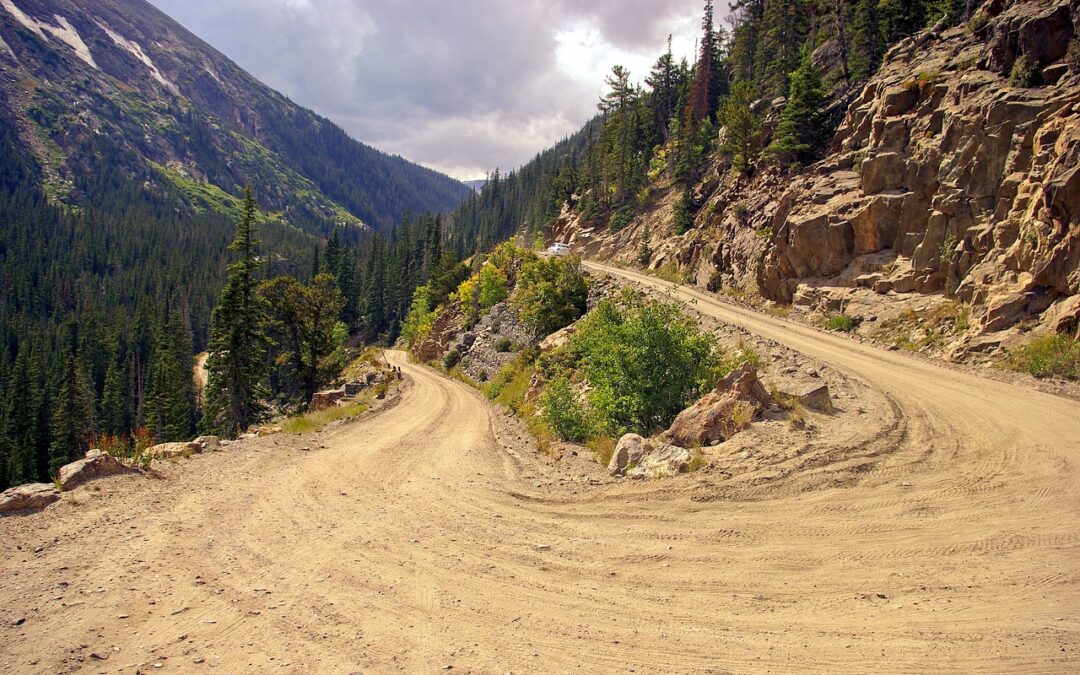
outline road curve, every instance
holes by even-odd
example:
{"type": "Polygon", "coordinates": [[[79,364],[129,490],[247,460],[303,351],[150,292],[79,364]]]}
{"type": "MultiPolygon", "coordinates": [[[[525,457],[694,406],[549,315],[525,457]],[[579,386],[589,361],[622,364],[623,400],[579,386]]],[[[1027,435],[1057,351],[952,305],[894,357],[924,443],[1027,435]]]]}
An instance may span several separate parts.
{"type": "Polygon", "coordinates": [[[245,442],[166,471],[167,480],[126,477],[101,481],[38,515],[0,520],[0,608],[0,665],[4,672],[110,671],[245,672],[458,672],[491,673],[641,672],[656,673],[788,672],[1066,671],[1079,669],[1080,603],[1076,404],[913,361],[721,305],[701,296],[697,307],[802,349],[888,392],[904,415],[904,433],[859,480],[816,485],[801,492],[763,490],[756,499],[709,499],[716,476],[694,475],[651,483],[627,482],[598,486],[564,477],[542,461],[504,451],[493,438],[494,410],[472,390],[391,353],[411,382],[395,407],[312,438],[274,437],[245,442]]]}

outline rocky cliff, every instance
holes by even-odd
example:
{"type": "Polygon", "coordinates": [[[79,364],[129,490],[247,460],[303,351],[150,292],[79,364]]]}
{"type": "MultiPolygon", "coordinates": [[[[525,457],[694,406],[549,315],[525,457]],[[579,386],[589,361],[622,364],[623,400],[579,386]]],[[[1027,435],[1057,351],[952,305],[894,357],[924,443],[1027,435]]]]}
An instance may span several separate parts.
{"type": "Polygon", "coordinates": [[[893,46],[879,72],[858,92],[852,92],[850,105],[824,159],[800,172],[784,172],[771,167],[751,176],[733,172],[719,157],[698,190],[703,203],[694,228],[681,237],[671,234],[673,194],[664,195],[617,234],[583,229],[568,213],[556,223],[550,235],[600,257],[637,262],[642,237],[649,233],[650,267],[717,290],[756,294],[770,301],[832,310],[853,303],[871,306],[928,294],[964,305],[972,315],[950,338],[953,353],[996,346],[1018,322],[1036,320],[1059,332],[1075,332],[1080,318],[1080,57],[1080,1],[1003,1],[984,2],[971,25],[925,32],[893,46]]]}

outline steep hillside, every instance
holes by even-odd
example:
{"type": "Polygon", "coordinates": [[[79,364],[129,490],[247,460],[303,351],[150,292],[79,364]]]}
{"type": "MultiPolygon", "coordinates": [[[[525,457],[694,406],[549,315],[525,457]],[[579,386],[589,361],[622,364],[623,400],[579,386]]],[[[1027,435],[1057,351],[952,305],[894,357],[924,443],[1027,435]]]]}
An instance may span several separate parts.
{"type": "MultiPolygon", "coordinates": [[[[574,198],[547,231],[548,240],[567,241],[591,256],[645,266],[657,273],[749,299],[758,298],[824,318],[844,314],[859,332],[909,350],[945,352],[955,357],[1007,347],[1026,340],[1034,329],[1075,335],[1080,321],[1080,50],[1080,2],[994,1],[979,5],[971,20],[947,29],[945,21],[894,44],[873,77],[850,91],[836,85],[831,98],[846,108],[839,127],[816,161],[800,169],[762,158],[740,170],[722,126],[704,168],[686,189],[667,174],[651,175],[631,213],[619,220],[586,216],[574,198]],[[933,314],[948,326],[924,324],[919,312],[933,314]],[[676,222],[689,203],[694,207],[684,224],[676,222]]],[[[783,118],[784,100],[755,102],[765,146],[783,118]]],[[[828,40],[812,56],[824,74],[837,65],[828,40]]]]}
{"type": "Polygon", "coordinates": [[[399,222],[405,213],[441,212],[456,207],[470,190],[455,180],[353,141],[338,127],[270,89],[143,0],[97,0],[91,4],[65,0],[1,0],[0,13],[0,102],[15,121],[24,150],[39,165],[50,200],[81,207],[134,183],[148,191],[174,199],[187,211],[233,213],[243,183],[258,185],[261,203],[278,219],[315,233],[325,233],[338,224],[365,224],[384,231],[399,222]]]}

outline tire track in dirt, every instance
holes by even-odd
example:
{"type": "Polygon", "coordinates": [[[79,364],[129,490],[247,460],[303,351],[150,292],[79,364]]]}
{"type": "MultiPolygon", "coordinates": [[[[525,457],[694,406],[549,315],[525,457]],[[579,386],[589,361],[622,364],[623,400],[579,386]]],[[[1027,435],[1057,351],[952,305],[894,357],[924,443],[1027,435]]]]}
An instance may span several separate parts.
{"type": "Polygon", "coordinates": [[[433,672],[448,664],[463,672],[802,672],[1061,671],[1080,669],[1080,574],[1078,448],[1080,408],[1076,403],[926,364],[733,308],[683,288],[699,309],[826,361],[879,406],[848,436],[804,444],[769,468],[770,477],[696,474],[658,482],[560,482],[557,465],[495,443],[492,407],[468,387],[392,355],[412,382],[395,407],[308,439],[263,438],[182,463],[157,482],[130,476],[103,482],[107,496],[96,500],[84,487],[44,514],[0,521],[0,608],[27,621],[0,627],[0,664],[6,672],[148,669],[185,672],[433,672]],[[107,662],[91,661],[90,652],[109,655],[107,662]],[[299,445],[326,447],[300,453],[299,445]]]}

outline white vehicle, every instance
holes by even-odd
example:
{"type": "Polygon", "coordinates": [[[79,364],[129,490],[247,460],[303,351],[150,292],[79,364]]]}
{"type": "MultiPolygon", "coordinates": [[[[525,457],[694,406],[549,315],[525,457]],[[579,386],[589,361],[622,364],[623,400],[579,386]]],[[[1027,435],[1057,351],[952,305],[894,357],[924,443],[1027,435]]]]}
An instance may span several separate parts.
{"type": "Polygon", "coordinates": [[[564,243],[553,243],[546,251],[547,254],[553,256],[565,256],[570,254],[571,250],[569,245],[564,243]]]}

